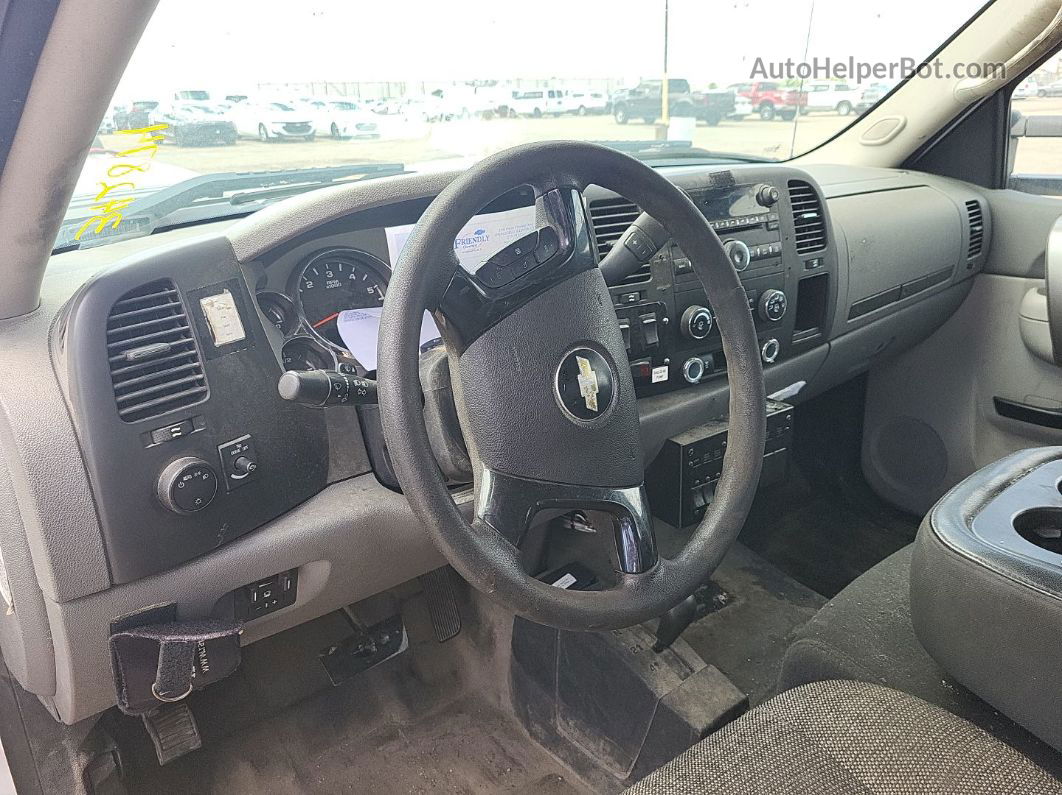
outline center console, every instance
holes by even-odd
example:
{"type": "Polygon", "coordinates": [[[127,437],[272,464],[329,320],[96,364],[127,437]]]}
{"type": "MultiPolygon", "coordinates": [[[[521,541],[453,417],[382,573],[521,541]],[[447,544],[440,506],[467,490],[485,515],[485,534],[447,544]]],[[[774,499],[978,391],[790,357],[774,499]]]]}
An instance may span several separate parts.
{"type": "Polygon", "coordinates": [[[940,665],[975,694],[1055,748],[1062,749],[1062,575],[1062,446],[1019,451],[977,472],[958,485],[933,508],[921,525],[912,556],[911,593],[912,620],[919,641],[940,665]]]}
{"type": "MultiPolygon", "coordinates": [[[[715,230],[743,284],[755,323],[764,366],[786,359],[804,345],[821,340],[832,313],[831,290],[837,289],[831,279],[836,267],[825,204],[805,173],[789,180],[787,170],[774,167],[769,170],[716,171],[695,185],[681,185],[715,230]]],[[[636,390],[640,397],[692,386],[725,372],[726,363],[715,315],[690,261],[676,243],[668,242],[646,265],[610,289],[630,359],[636,390]]],[[[606,255],[613,245],[624,245],[620,238],[641,211],[617,195],[587,191],[588,207],[599,257],[606,255]]]]}

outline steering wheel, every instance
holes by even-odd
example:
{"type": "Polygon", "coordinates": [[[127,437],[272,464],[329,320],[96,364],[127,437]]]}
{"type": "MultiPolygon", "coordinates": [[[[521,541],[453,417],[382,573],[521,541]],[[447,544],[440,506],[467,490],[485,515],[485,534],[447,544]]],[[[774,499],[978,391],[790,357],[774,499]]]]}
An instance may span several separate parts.
{"type": "Polygon", "coordinates": [[[607,147],[579,142],[546,142],[518,146],[486,158],[453,180],[426,209],[401,252],[385,298],[379,335],[379,400],[386,443],[404,494],[442,554],[469,583],[514,612],[539,623],[569,630],[604,630],[633,625],[666,612],[702,584],[718,564],[744,524],[759,479],[765,439],[765,390],[754,325],[745,293],[718,237],[686,194],[644,163],[607,147]],[[638,412],[628,358],[611,299],[591,247],[580,191],[591,183],[616,191],[662,222],[688,257],[704,287],[720,328],[730,387],[728,444],[713,501],[681,552],[671,559],[659,557],[646,494],[638,412]],[[614,583],[599,590],[575,590],[554,586],[528,574],[521,558],[533,517],[542,510],[559,508],[600,510],[612,517],[612,533],[603,532],[616,571],[614,583]],[[475,469],[474,518],[469,522],[456,504],[433,456],[424,420],[418,366],[421,320],[426,309],[434,313],[447,347],[460,419],[475,469]],[[455,239],[469,220],[493,200],[522,185],[534,189],[537,230],[494,255],[471,274],[455,256],[455,239]]]}

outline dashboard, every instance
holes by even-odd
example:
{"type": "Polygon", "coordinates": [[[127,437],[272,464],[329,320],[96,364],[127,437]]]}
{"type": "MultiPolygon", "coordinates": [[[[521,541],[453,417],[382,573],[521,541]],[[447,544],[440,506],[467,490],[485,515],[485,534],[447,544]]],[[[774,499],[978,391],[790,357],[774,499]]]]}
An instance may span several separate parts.
{"type": "MultiPolygon", "coordinates": [[[[0,617],[0,647],[14,676],[70,723],[113,704],[106,626],[116,618],[157,604],[174,604],[179,617],[234,615],[243,587],[282,572],[298,578],[297,596],[274,611],[248,618],[242,642],[249,643],[417,577],[443,563],[395,483],[374,407],[309,407],[282,399],[276,387],[285,370],[335,370],[361,376],[374,372],[375,325],[404,236],[453,175],[427,174],[373,180],[293,197],[245,218],[57,256],[46,273],[40,311],[1,329],[13,371],[0,381],[1,501],[13,518],[0,524],[0,540],[18,612],[0,617]],[[55,419],[43,430],[38,421],[42,410],[55,419]]],[[[739,272],[754,316],[769,393],[787,390],[787,402],[797,403],[871,368],[878,358],[918,344],[956,312],[987,255],[992,220],[983,194],[962,183],[903,170],[758,165],[669,167],[666,176],[690,195],[723,240],[739,272]]],[[[668,439],[727,411],[727,365],[714,313],[683,252],[670,241],[610,290],[635,380],[645,461],[650,463],[668,439]]],[[[518,189],[484,208],[455,242],[462,268],[474,273],[494,250],[524,233],[530,196],[518,189]]],[[[615,245],[638,246],[625,236],[639,209],[615,193],[591,186],[575,199],[583,222],[581,255],[599,259],[615,245]]],[[[422,369],[427,409],[445,389],[445,369],[422,369]]],[[[427,319],[422,327],[424,360],[441,361],[437,331],[427,319]]],[[[469,511],[472,490],[454,482],[455,500],[469,511]]]]}
{"type": "MultiPolygon", "coordinates": [[[[746,181],[758,175],[745,173],[739,183],[731,171],[716,172],[714,183],[688,191],[720,237],[744,283],[760,336],[761,352],[766,365],[784,359],[794,347],[820,339],[827,324],[834,257],[826,232],[827,215],[811,183],[796,181],[790,187],[775,168],[760,181],[746,181]]],[[[375,370],[376,331],[391,269],[413,225],[397,210],[390,226],[352,230],[296,247],[265,263],[256,284],[255,299],[260,311],[282,338],[281,357],[285,370],[325,369],[370,376],[375,370]]],[[[691,386],[724,374],[726,365],[715,317],[687,257],[670,242],[611,289],[639,397],[691,386]]],[[[470,221],[454,242],[460,263],[473,274],[490,255],[534,230],[533,193],[519,189],[470,221]]],[[[583,198],[597,259],[605,257],[614,245],[626,245],[625,233],[640,211],[626,200],[589,189],[583,198]]],[[[434,323],[428,317],[422,339],[425,349],[441,342],[434,323]]]]}

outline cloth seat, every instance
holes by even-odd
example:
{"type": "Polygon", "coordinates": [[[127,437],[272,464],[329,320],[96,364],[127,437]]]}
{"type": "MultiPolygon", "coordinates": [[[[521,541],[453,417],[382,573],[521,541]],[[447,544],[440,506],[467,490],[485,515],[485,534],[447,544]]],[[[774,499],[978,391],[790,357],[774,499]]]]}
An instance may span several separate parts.
{"type": "Polygon", "coordinates": [[[1018,752],[967,721],[911,695],[872,683],[834,680],[810,683],[781,693],[715,733],[628,789],[629,795],[786,795],[918,795],[922,793],[966,795],[1062,795],[1062,784],[1018,752]]]}

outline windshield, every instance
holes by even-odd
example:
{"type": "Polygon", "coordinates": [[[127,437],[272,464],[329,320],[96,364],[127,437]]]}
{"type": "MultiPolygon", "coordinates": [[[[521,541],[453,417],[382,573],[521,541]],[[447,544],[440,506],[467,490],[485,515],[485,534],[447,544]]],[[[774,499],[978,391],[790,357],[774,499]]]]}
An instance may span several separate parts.
{"type": "Polygon", "coordinates": [[[427,4],[421,0],[277,2],[266,0],[161,0],[129,63],[98,132],[102,146],[89,155],[56,246],[94,245],[182,223],[252,211],[273,200],[338,180],[363,179],[405,171],[459,168],[511,145],[555,138],[602,142],[657,164],[788,160],[827,141],[881,99],[977,11],[980,0],[853,2],[849,0],[740,0],[724,4],[690,0],[639,0],[635,2],[539,0],[534,7],[482,0],[427,4]]]}

